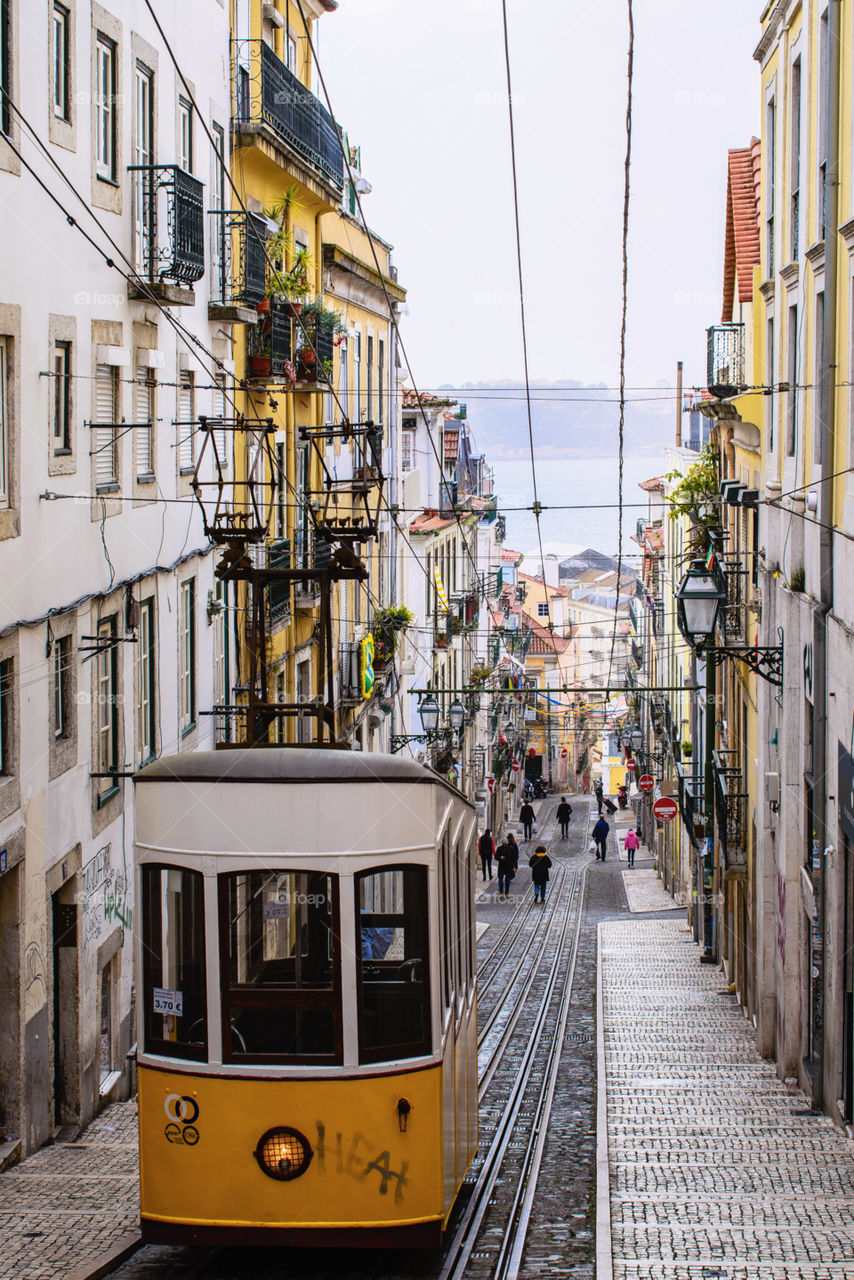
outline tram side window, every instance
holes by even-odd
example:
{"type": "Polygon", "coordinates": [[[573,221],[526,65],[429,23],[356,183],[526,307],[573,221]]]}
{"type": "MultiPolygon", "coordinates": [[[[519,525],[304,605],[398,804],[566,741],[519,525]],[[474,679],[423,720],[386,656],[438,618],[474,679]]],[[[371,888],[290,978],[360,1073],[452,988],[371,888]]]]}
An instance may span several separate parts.
{"type": "Polygon", "coordinates": [[[223,1027],[228,1029],[223,1060],[341,1060],[341,1046],[337,878],[323,873],[264,870],[220,876],[223,980],[223,1027]]]}
{"type": "Polygon", "coordinates": [[[145,865],[143,869],[143,963],[144,1043],[147,1052],[178,1058],[205,1061],[208,1055],[207,1036],[203,875],[199,872],[157,865],[145,865]]]}
{"type": "Polygon", "coordinates": [[[377,1062],[424,1055],[430,1051],[430,1026],[427,870],[423,867],[403,867],[366,872],[356,877],[356,920],[360,1055],[361,1062],[377,1062]]]}
{"type": "Polygon", "coordinates": [[[448,835],[443,840],[441,855],[441,900],[440,904],[441,918],[441,935],[442,947],[441,966],[443,986],[444,1008],[449,1008],[452,1004],[454,989],[453,943],[452,917],[453,905],[453,873],[448,835]]]}

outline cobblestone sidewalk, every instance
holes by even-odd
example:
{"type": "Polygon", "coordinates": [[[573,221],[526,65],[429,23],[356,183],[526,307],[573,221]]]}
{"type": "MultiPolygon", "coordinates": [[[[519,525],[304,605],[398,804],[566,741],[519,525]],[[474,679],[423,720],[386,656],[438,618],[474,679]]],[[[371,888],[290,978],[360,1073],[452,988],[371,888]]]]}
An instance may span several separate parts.
{"type": "Polygon", "coordinates": [[[629,911],[633,913],[647,913],[681,909],[681,904],[668,894],[654,869],[635,866],[625,869],[622,873],[629,911]]]}
{"type": "Polygon", "coordinates": [[[44,1147],[23,1162],[0,1174],[0,1280],[45,1280],[55,1277],[65,1280],[88,1273],[86,1265],[138,1233],[137,1122],[136,1102],[114,1104],[101,1112],[77,1141],[44,1147]]]}
{"type": "MultiPolygon", "coordinates": [[[[600,1090],[603,1061],[607,1087],[607,1139],[610,1180],[611,1242],[614,1280],[840,1280],[854,1276],[854,1145],[825,1117],[809,1115],[809,1101],[802,1095],[790,1096],[770,1065],[758,1056],[750,1028],[718,972],[702,966],[684,923],[675,919],[600,923],[600,980],[604,1013],[600,1033],[600,1090]]],[[[597,1277],[610,1275],[604,1255],[597,1264],[597,1277]]]]}

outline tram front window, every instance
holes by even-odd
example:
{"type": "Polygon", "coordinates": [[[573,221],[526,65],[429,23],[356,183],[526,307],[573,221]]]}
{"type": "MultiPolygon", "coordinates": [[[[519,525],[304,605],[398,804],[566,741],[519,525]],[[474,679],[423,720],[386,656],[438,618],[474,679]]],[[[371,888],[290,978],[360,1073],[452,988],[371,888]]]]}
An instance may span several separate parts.
{"type": "Polygon", "coordinates": [[[225,1060],[341,1060],[337,878],[323,873],[264,870],[220,877],[221,918],[223,922],[223,1026],[229,1029],[224,1051],[225,1060]]]}
{"type": "Polygon", "coordinates": [[[371,871],[356,877],[360,1061],[377,1062],[424,1055],[430,1051],[430,1027],[428,977],[428,928],[427,870],[421,866],[371,871]]]}
{"type": "Polygon", "coordinates": [[[165,866],[145,865],[142,872],[143,900],[143,969],[144,1041],[146,1051],[172,1057],[203,1061],[207,1059],[207,1037],[203,876],[198,872],[165,866]]]}

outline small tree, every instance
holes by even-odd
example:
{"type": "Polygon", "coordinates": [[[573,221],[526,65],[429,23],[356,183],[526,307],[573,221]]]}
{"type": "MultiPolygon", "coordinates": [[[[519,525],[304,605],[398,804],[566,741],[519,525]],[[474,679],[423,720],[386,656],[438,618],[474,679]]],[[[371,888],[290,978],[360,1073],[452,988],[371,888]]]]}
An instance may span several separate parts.
{"type": "Polygon", "coordinates": [[[672,471],[664,477],[672,484],[676,482],[668,498],[671,519],[687,518],[691,527],[689,535],[689,554],[694,555],[706,551],[710,543],[710,531],[720,524],[719,504],[720,500],[718,453],[711,445],[706,445],[684,475],[679,471],[672,471]]]}

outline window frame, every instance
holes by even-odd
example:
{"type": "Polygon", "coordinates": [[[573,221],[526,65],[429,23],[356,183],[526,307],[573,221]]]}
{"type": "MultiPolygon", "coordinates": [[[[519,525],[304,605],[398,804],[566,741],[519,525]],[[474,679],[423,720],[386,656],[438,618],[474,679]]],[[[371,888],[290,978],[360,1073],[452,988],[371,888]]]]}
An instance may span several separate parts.
{"type": "Polygon", "coordinates": [[[70,45],[71,33],[71,13],[67,6],[53,0],[51,16],[51,62],[52,66],[51,87],[52,109],[54,118],[65,123],[71,123],[71,93],[70,89],[71,73],[70,45]]]}
{"type": "Polygon", "coordinates": [[[65,340],[54,340],[53,401],[52,450],[54,456],[67,456],[72,453],[71,436],[71,382],[73,374],[72,353],[72,342],[65,340]]]}
{"type": "Polygon", "coordinates": [[[210,1035],[210,1020],[206,979],[207,967],[206,907],[205,880],[203,873],[195,868],[163,863],[146,863],[141,867],[142,945],[142,998],[143,1006],[142,1029],[143,1053],[182,1060],[204,1062],[209,1061],[210,1035]],[[163,916],[162,909],[155,914],[150,883],[154,873],[177,872],[196,878],[197,905],[201,910],[201,928],[196,932],[201,941],[201,954],[194,962],[200,966],[202,978],[202,1001],[204,1012],[205,1040],[200,1044],[165,1040],[151,1034],[149,1030],[149,1002],[153,989],[152,975],[156,953],[151,931],[154,919],[158,920],[161,949],[163,916]],[[176,1046],[181,1046],[182,1052],[175,1052],[176,1046]]]}
{"type": "Polygon", "coordinates": [[[179,697],[178,701],[179,727],[182,738],[196,729],[196,580],[194,576],[179,582],[178,640],[179,644],[178,662],[179,697]]]}
{"type": "MultiPolygon", "coordinates": [[[[353,878],[353,903],[355,930],[356,1002],[357,1016],[358,1059],[360,1065],[373,1065],[432,1056],[433,1049],[431,975],[430,880],[427,866],[417,863],[396,863],[391,865],[375,865],[355,874],[353,878]],[[421,931],[421,951],[420,1006],[422,1013],[422,1039],[386,1044],[378,1048],[366,1047],[364,1032],[364,993],[361,929],[372,926],[368,922],[374,920],[401,921],[397,927],[421,931]],[[360,907],[360,885],[366,877],[401,871],[404,877],[403,913],[374,912],[363,914],[360,907]],[[407,902],[411,884],[415,881],[413,905],[407,902]]],[[[416,985],[402,982],[400,986],[416,985]]]]}
{"type": "Polygon", "coordinates": [[[0,335],[0,510],[11,507],[11,477],[10,472],[11,450],[11,424],[9,388],[9,341],[6,335],[0,335]]]}
{"type": "Polygon", "coordinates": [[[118,663],[117,618],[114,614],[98,621],[96,630],[98,648],[94,672],[96,696],[96,744],[98,773],[104,775],[96,778],[99,806],[119,790],[118,777],[119,768],[118,753],[119,736],[118,713],[118,663]]]}
{"type": "Polygon", "coordinates": [[[185,173],[193,174],[194,149],[193,145],[194,119],[193,102],[179,94],[178,103],[178,160],[179,166],[185,173]]]}
{"type": "Polygon", "coordinates": [[[342,878],[325,868],[257,867],[251,869],[223,872],[217,875],[217,894],[219,918],[219,938],[222,1045],[222,1064],[241,1065],[264,1064],[338,1066],[343,1065],[343,953],[340,924],[341,918],[342,878]],[[332,978],[330,987],[288,987],[272,985],[240,990],[230,984],[231,932],[228,911],[229,892],[228,881],[237,876],[248,876],[253,874],[323,876],[329,879],[331,900],[332,978]],[[235,1002],[245,1008],[267,1009],[272,1011],[324,1010],[333,1013],[335,1050],[330,1054],[284,1054],[234,1053],[230,1045],[226,1047],[224,1036],[225,1028],[230,1028],[235,1002]],[[238,1001],[234,1000],[234,991],[238,989],[238,1001]]]}
{"type": "Polygon", "coordinates": [[[138,611],[136,724],[137,732],[137,757],[140,767],[157,758],[157,706],[156,617],[154,596],[139,602],[138,611]]]}
{"type": "Polygon", "coordinates": [[[0,86],[4,91],[0,96],[0,135],[9,138],[13,138],[13,121],[9,98],[13,96],[12,53],[12,14],[10,0],[4,0],[0,5],[0,86]]]}
{"type": "Polygon", "coordinates": [[[53,710],[54,714],[53,737],[55,742],[68,741],[72,735],[72,717],[70,664],[72,660],[72,635],[54,637],[53,648],[53,710]]]}
{"type": "Polygon", "coordinates": [[[7,779],[15,777],[14,700],[14,686],[15,666],[13,657],[0,658],[0,778],[7,779]]]}
{"type": "Polygon", "coordinates": [[[96,179],[117,185],[117,131],[116,108],[117,66],[117,43],[103,32],[97,31],[95,41],[95,86],[94,103],[96,114],[95,144],[96,179]]]}

